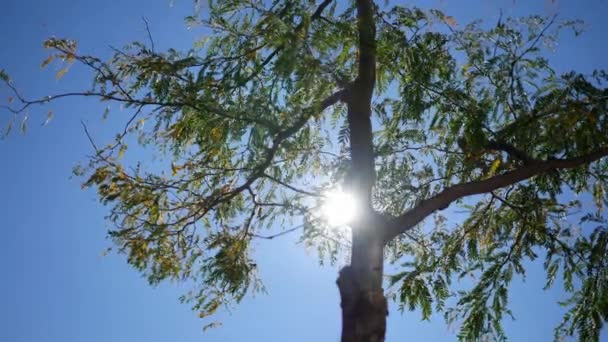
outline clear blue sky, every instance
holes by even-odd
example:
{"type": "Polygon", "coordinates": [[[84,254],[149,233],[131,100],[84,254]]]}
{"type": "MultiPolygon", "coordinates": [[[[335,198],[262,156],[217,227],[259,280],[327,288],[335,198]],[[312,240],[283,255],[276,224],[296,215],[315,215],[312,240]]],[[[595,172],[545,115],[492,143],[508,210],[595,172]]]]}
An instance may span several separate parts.
{"type": "MultiPolygon", "coordinates": [[[[0,342],[57,342],[266,341],[338,341],[340,322],[338,290],[335,285],[337,268],[318,265],[315,253],[308,253],[289,238],[259,243],[256,253],[269,294],[247,299],[230,313],[223,313],[217,318],[225,323],[223,327],[203,333],[201,329],[205,323],[177,299],[184,289],[177,284],[166,284],[153,288],[118,255],[99,256],[110,243],[105,237],[107,228],[103,218],[107,209],[100,205],[92,191],[81,191],[78,179],[69,179],[72,167],[91,151],[80,125],[80,119],[86,120],[96,136],[112,134],[112,124],[101,124],[103,107],[96,102],[79,100],[55,103],[31,112],[29,133],[25,137],[14,134],[0,143],[0,231],[2,235],[0,253],[0,342]],[[49,108],[55,112],[55,118],[48,127],[40,128],[49,108]]],[[[65,0],[3,0],[0,12],[0,65],[11,74],[19,86],[34,97],[89,85],[82,69],[74,68],[60,81],[55,80],[55,69],[41,71],[39,65],[46,55],[40,44],[47,36],[69,37],[78,40],[80,51],[106,55],[110,44],[119,46],[129,41],[146,39],[141,15],[148,19],[158,48],[168,47],[187,48],[198,33],[185,28],[182,18],[192,13],[191,0],[176,0],[171,8],[169,0],[125,0],[121,1],[65,0]]],[[[606,39],[608,6],[607,0],[470,0],[412,0],[411,3],[426,7],[438,7],[462,22],[478,16],[495,23],[501,7],[507,15],[559,12],[562,16],[584,19],[587,23],[586,33],[576,41],[566,34],[552,60],[560,70],[574,69],[589,71],[595,68],[608,68],[606,39]]],[[[543,279],[538,267],[533,267],[525,283],[516,282],[511,295],[511,306],[518,320],[505,324],[512,341],[551,341],[552,329],[560,320],[562,311],[555,302],[560,296],[559,289],[542,293],[543,279]]],[[[455,336],[438,316],[431,322],[420,322],[420,314],[393,310],[389,316],[387,341],[453,341],[455,336]]],[[[9,113],[0,111],[0,124],[5,124],[9,113]]]]}

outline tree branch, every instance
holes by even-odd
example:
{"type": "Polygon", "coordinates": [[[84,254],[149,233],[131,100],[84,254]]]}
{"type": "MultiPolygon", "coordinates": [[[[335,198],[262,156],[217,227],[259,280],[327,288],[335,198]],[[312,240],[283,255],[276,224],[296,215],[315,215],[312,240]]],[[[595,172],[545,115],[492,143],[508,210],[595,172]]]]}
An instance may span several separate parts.
{"type": "Polygon", "coordinates": [[[322,18],[321,16],[326,7],[334,0],[324,0],[317,8],[313,14],[312,13],[311,19],[314,20],[322,18]]]}
{"type": "Polygon", "coordinates": [[[487,147],[493,150],[497,150],[506,152],[509,156],[517,160],[521,160],[524,164],[528,164],[534,161],[532,157],[531,157],[525,152],[508,143],[500,141],[491,140],[487,142],[487,147]]]}
{"type": "Polygon", "coordinates": [[[317,197],[321,197],[321,195],[317,193],[310,192],[296,187],[281,180],[266,173],[265,172],[262,176],[276,183],[293,191],[307,196],[317,197]]]}
{"type": "Polygon", "coordinates": [[[274,234],[268,235],[261,235],[253,233],[249,233],[249,236],[256,238],[270,240],[296,231],[304,228],[306,226],[304,225],[300,225],[291,228],[274,234]]]}
{"type": "Polygon", "coordinates": [[[247,189],[258,179],[264,176],[266,170],[272,163],[272,161],[281,144],[299,131],[315,113],[320,112],[342,100],[348,91],[343,89],[332,94],[323,100],[318,104],[305,109],[303,114],[294,124],[278,133],[273,140],[272,145],[267,149],[265,158],[254,168],[252,173],[247,177],[243,184],[227,192],[209,200],[209,204],[200,210],[202,213],[201,218],[210,210],[219,204],[229,201],[247,189]]]}
{"type": "Polygon", "coordinates": [[[385,241],[389,241],[396,236],[409,230],[433,212],[447,207],[453,202],[464,197],[479,194],[484,194],[503,187],[508,186],[552,170],[569,169],[591,163],[608,155],[608,147],[603,147],[594,152],[574,158],[566,159],[561,159],[533,162],[527,165],[509,172],[486,179],[460,184],[447,188],[440,193],[428,199],[422,201],[416,206],[390,222],[386,230],[385,241]]]}

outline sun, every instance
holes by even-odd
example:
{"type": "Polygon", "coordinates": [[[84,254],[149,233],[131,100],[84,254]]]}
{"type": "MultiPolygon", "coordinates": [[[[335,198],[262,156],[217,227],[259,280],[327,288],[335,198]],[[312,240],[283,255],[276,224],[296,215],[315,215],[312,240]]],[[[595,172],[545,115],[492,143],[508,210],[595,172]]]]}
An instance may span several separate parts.
{"type": "Polygon", "coordinates": [[[324,196],[325,198],[322,207],[322,212],[323,216],[331,226],[337,227],[347,225],[352,222],[356,218],[357,210],[357,201],[353,195],[343,191],[340,189],[335,189],[327,192],[324,196]]]}

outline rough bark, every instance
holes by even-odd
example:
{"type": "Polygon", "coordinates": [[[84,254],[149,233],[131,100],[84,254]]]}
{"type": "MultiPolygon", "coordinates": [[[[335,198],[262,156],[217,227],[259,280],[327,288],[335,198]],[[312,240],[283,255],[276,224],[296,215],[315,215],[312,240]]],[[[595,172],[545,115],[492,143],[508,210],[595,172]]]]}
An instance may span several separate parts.
{"type": "Polygon", "coordinates": [[[341,297],[342,319],[342,342],[384,342],[386,327],[386,317],[388,313],[387,302],[383,292],[382,286],[383,242],[367,238],[360,237],[353,242],[353,252],[358,252],[358,255],[353,255],[351,265],[345,267],[341,270],[337,282],[341,297]]]}

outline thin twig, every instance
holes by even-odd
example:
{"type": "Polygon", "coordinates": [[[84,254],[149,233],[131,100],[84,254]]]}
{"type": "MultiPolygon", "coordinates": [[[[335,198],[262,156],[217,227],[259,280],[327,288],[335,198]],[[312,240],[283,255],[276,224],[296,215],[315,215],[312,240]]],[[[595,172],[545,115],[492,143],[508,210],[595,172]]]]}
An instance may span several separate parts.
{"type": "Polygon", "coordinates": [[[142,19],[145,25],[145,28],[147,32],[148,37],[150,41],[151,46],[151,50],[154,54],[155,50],[155,46],[149,26],[149,24],[147,20],[143,15],[142,18],[142,19]]]}
{"type": "Polygon", "coordinates": [[[85,133],[89,141],[95,150],[96,153],[99,153],[100,150],[99,149],[92,138],[92,137],[85,123],[81,119],[81,124],[83,127],[85,133]]]}
{"type": "Polygon", "coordinates": [[[252,233],[250,233],[250,236],[257,238],[271,240],[277,237],[279,237],[298,230],[303,228],[305,226],[303,223],[302,225],[296,226],[292,228],[285,230],[275,234],[269,235],[260,235],[252,233]]]}

